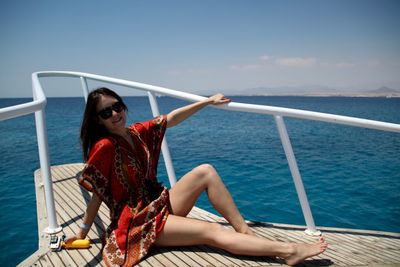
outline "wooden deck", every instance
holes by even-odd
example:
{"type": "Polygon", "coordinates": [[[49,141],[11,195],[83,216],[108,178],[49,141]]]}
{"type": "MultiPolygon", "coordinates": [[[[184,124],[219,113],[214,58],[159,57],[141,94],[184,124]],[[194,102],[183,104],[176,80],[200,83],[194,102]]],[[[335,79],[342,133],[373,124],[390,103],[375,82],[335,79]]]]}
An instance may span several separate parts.
{"type": "MultiPolygon", "coordinates": [[[[319,228],[331,246],[325,253],[304,262],[302,266],[400,266],[400,234],[383,232],[346,229],[328,228],[319,228]]],[[[232,255],[221,250],[205,246],[197,246],[193,247],[181,247],[169,249],[154,249],[147,258],[138,265],[143,267],[156,266],[259,266],[284,265],[281,261],[266,257],[245,257],[232,255]]],[[[52,167],[53,186],[58,220],[67,236],[76,233],[81,222],[90,195],[77,184],[77,174],[82,168],[83,164],[69,164],[52,167]]],[[[108,216],[108,209],[103,204],[92,228],[88,235],[92,245],[90,249],[72,250],[63,250],[59,252],[53,252],[48,249],[49,238],[46,234],[39,233],[39,249],[32,255],[18,265],[21,266],[105,266],[101,259],[100,251],[101,247],[100,236],[109,223],[108,216]]],[[[304,226],[263,223],[254,223],[250,226],[259,235],[272,240],[302,242],[313,242],[318,238],[304,235],[304,226]]],[[[35,178],[39,232],[44,229],[47,223],[43,188],[41,184],[40,171],[35,171],[35,178]]],[[[217,222],[227,225],[226,220],[198,208],[194,208],[189,216],[198,219],[217,222]]]]}

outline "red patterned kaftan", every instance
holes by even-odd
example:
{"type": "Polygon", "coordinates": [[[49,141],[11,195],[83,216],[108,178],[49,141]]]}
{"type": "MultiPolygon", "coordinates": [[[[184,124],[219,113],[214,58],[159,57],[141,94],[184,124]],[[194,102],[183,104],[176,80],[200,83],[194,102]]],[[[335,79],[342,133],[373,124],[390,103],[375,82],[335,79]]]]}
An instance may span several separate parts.
{"type": "Polygon", "coordinates": [[[157,182],[156,174],[161,144],[166,128],[166,116],[160,116],[148,121],[134,124],[128,127],[134,146],[133,148],[124,138],[115,135],[101,139],[91,148],[89,158],[80,178],[80,184],[88,190],[96,193],[109,208],[111,222],[105,234],[105,244],[103,248],[103,259],[108,266],[132,266],[137,263],[145,256],[158,235],[162,230],[169,213],[169,197],[168,190],[157,182]]]}

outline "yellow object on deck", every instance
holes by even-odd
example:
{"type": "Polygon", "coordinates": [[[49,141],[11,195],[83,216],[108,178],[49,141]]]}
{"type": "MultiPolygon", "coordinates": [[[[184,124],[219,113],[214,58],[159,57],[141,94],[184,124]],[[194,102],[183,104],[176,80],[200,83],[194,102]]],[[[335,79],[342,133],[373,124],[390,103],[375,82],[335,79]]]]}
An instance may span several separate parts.
{"type": "Polygon", "coordinates": [[[80,239],[67,243],[62,242],[62,248],[69,249],[85,249],[90,248],[90,241],[85,239],[80,239]]]}

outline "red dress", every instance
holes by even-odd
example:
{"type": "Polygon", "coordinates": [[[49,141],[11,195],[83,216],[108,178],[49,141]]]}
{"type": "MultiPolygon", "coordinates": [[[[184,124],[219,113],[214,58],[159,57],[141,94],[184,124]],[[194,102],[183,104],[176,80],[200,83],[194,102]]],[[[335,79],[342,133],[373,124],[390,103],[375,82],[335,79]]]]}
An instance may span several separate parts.
{"type": "Polygon", "coordinates": [[[92,147],[88,160],[79,180],[80,184],[88,190],[97,194],[109,208],[111,222],[105,234],[105,244],[103,248],[103,259],[108,266],[132,266],[139,262],[146,254],[163,228],[169,213],[169,195],[167,189],[157,182],[156,174],[161,145],[166,128],[166,116],[160,116],[148,121],[134,124],[128,127],[134,146],[133,148],[124,138],[115,135],[101,139],[92,147]]]}

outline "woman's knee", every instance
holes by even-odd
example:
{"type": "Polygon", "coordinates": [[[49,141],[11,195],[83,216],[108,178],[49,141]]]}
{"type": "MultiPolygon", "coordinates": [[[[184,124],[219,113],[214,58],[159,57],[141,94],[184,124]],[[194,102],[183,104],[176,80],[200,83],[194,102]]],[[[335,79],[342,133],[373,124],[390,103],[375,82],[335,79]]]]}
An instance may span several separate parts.
{"type": "Polygon", "coordinates": [[[215,169],[211,164],[206,163],[198,166],[194,169],[200,176],[205,177],[215,177],[217,173],[215,169]]]}

